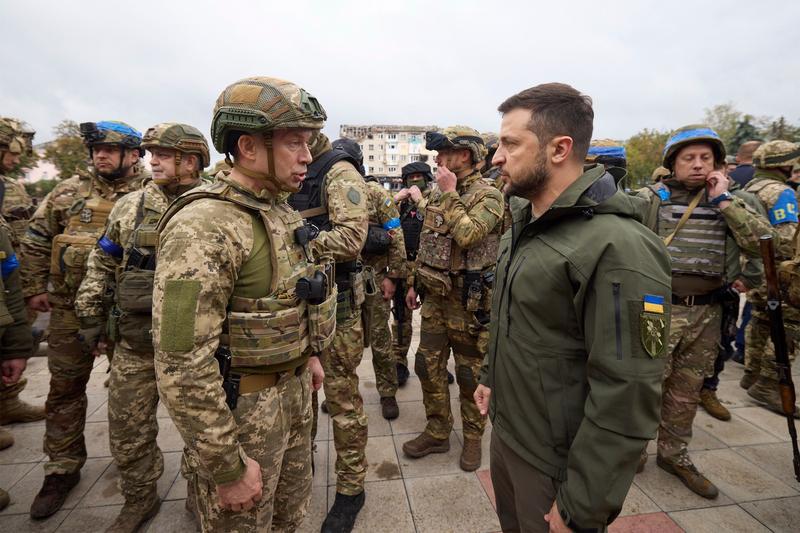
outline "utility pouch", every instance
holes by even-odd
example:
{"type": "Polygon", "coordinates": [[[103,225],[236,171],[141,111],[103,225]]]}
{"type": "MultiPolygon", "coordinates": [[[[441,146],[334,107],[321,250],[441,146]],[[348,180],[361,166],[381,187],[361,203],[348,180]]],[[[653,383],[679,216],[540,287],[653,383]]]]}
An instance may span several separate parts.
{"type": "Polygon", "coordinates": [[[483,278],[480,271],[467,271],[463,276],[462,299],[462,303],[467,311],[474,312],[481,309],[481,300],[483,292],[483,278]]]}
{"type": "Polygon", "coordinates": [[[354,308],[362,305],[365,300],[365,288],[364,277],[361,271],[350,272],[350,280],[352,296],[352,303],[354,308]]]}
{"type": "Polygon", "coordinates": [[[88,256],[91,250],[95,245],[97,240],[95,237],[86,235],[75,235],[59,234],[53,238],[52,244],[50,274],[63,279],[66,286],[72,290],[77,290],[85,274],[88,256]]]}
{"type": "Polygon", "coordinates": [[[424,232],[420,237],[420,244],[417,256],[419,263],[440,270],[449,271],[451,266],[451,257],[453,245],[453,239],[449,236],[433,232],[424,232]]]}
{"type": "Polygon", "coordinates": [[[333,285],[331,294],[319,305],[308,303],[308,318],[309,322],[310,346],[315,353],[320,353],[331,344],[335,333],[336,325],[337,298],[338,294],[337,287],[333,285]]]}
{"type": "Polygon", "coordinates": [[[416,277],[423,285],[426,291],[439,296],[447,296],[452,290],[452,281],[448,273],[436,270],[427,266],[420,266],[416,272],[416,277]]]}
{"type": "Polygon", "coordinates": [[[368,230],[367,237],[363,251],[367,254],[378,255],[383,255],[388,252],[392,241],[391,234],[381,226],[370,224],[368,230]]]}
{"type": "Polygon", "coordinates": [[[120,310],[126,313],[144,313],[150,315],[152,311],[152,298],[154,282],[154,271],[148,270],[126,270],[120,274],[116,290],[117,294],[117,300],[120,310]]]}
{"type": "Polygon", "coordinates": [[[370,266],[365,266],[362,271],[362,275],[364,288],[365,296],[371,297],[375,295],[378,291],[376,284],[376,280],[374,268],[370,266]]]}

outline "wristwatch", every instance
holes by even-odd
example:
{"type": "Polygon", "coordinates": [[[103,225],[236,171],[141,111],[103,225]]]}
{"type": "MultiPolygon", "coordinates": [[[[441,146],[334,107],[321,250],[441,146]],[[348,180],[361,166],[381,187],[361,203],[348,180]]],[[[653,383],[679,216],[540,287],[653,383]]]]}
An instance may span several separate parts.
{"type": "Polygon", "coordinates": [[[727,190],[721,194],[710,200],[710,203],[715,206],[718,206],[721,202],[726,201],[733,201],[733,196],[727,190]]]}

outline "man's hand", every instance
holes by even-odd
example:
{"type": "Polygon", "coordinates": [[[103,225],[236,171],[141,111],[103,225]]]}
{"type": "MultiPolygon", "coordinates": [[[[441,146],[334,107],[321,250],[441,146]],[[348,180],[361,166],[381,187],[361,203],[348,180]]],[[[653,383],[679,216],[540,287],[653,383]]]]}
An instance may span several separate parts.
{"type": "Polygon", "coordinates": [[[230,483],[217,485],[218,501],[220,507],[236,512],[245,511],[249,510],[262,498],[262,478],[260,466],[255,460],[248,458],[245,473],[243,477],[237,481],[230,483]]]}
{"type": "Polygon", "coordinates": [[[396,203],[404,200],[408,198],[410,194],[410,192],[408,188],[402,188],[395,194],[393,198],[396,203]]]}
{"type": "Polygon", "coordinates": [[[382,296],[385,301],[389,301],[393,299],[396,288],[396,285],[394,280],[385,276],[381,283],[382,296]]]}
{"type": "Polygon", "coordinates": [[[418,202],[423,198],[423,195],[421,191],[418,186],[414,185],[409,189],[410,196],[413,202],[417,203],[418,202]]]}
{"type": "Polygon", "coordinates": [[[417,294],[413,287],[409,287],[406,297],[405,302],[406,300],[406,305],[409,309],[414,310],[419,308],[419,303],[417,299],[417,294]]]}
{"type": "Polygon", "coordinates": [[[554,501],[549,513],[544,515],[544,519],[549,525],[549,531],[555,533],[571,533],[572,530],[566,525],[559,514],[556,501],[554,501]]]}
{"type": "Polygon", "coordinates": [[[473,394],[474,400],[479,410],[481,416],[485,416],[488,414],[489,406],[489,402],[491,394],[491,389],[485,385],[479,384],[473,394]]]}
{"type": "Polygon", "coordinates": [[[12,385],[18,382],[27,364],[27,360],[23,358],[4,360],[0,365],[2,372],[2,382],[6,385],[12,385]]]}
{"type": "Polygon", "coordinates": [[[324,371],[318,356],[311,356],[309,360],[308,366],[311,373],[312,381],[312,386],[314,391],[318,391],[322,387],[324,378],[324,371]]]}
{"type": "Polygon", "coordinates": [[[81,344],[85,354],[91,354],[97,357],[100,353],[98,349],[98,345],[105,331],[105,324],[100,324],[81,328],[80,328],[77,334],[77,339],[81,344]]]}
{"type": "Polygon", "coordinates": [[[51,311],[51,306],[50,306],[47,293],[40,293],[42,294],[35,295],[31,297],[26,300],[26,304],[28,308],[34,311],[45,312],[51,311]]]}
{"type": "Polygon", "coordinates": [[[746,293],[748,289],[747,288],[745,284],[741,279],[736,279],[731,285],[733,289],[734,289],[741,294],[742,294],[746,293]]]}
{"type": "Polygon", "coordinates": [[[721,171],[715,170],[708,174],[706,180],[709,199],[712,199],[729,190],[730,180],[721,171]]]}
{"type": "Polygon", "coordinates": [[[440,189],[443,193],[456,191],[457,176],[445,166],[438,166],[436,173],[436,180],[440,189]]]}

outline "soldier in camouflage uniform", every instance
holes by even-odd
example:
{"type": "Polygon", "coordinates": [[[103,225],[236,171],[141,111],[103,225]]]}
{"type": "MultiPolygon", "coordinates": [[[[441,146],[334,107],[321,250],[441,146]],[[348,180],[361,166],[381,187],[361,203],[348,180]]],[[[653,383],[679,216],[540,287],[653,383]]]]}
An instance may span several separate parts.
{"type": "MultiPolygon", "coordinates": [[[[424,288],[425,298],[421,311],[422,318],[420,344],[416,355],[415,370],[420,379],[427,419],[426,429],[419,436],[403,445],[404,454],[413,458],[448,451],[453,421],[446,375],[446,365],[452,348],[455,358],[464,436],[460,465],[464,471],[473,471],[481,465],[481,440],[485,426],[485,418],[481,416],[473,398],[481,366],[487,348],[491,290],[499,242],[499,224],[503,216],[503,194],[482,178],[478,169],[486,154],[484,143],[477,131],[464,126],[453,126],[441,132],[426,133],[426,149],[437,151],[437,187],[431,194],[425,207],[425,219],[414,273],[416,282],[424,288]]],[[[407,294],[407,306],[416,307],[417,293],[412,285],[407,294]]]]}
{"type": "Polygon", "coordinates": [[[156,513],[160,504],[155,486],[163,471],[163,456],[156,442],[158,427],[156,412],[158,400],[154,368],[151,323],[153,280],[157,239],[156,224],[171,202],[181,194],[200,184],[200,171],[210,163],[208,144],[197,128],[185,124],[163,123],[147,129],[141,147],[150,151],[153,177],[144,187],[123,197],[113,207],[103,236],[89,254],[87,272],[76,297],[75,308],[83,330],[107,330],[114,342],[114,356],[111,367],[108,408],[110,449],[120,474],[125,503],[117,519],[108,531],[135,531],[139,525],[156,513]],[[105,308],[108,293],[115,295],[113,309],[105,308]]]}
{"type": "MultiPolygon", "coordinates": [[[[776,246],[776,263],[794,258],[796,234],[798,225],[798,205],[794,190],[787,183],[794,165],[800,158],[800,146],[784,140],[774,140],[759,146],[753,156],[755,171],[753,178],[745,185],[744,190],[757,196],[767,213],[777,235],[776,246]]],[[[746,329],[745,352],[745,374],[741,380],[741,386],[748,390],[748,395],[761,403],[769,409],[782,414],[774,349],[770,336],[769,320],[766,307],[767,286],[763,283],[748,292],[747,297],[752,306],[752,318],[746,329]]],[[[787,338],[789,356],[793,360],[795,344],[800,342],[800,309],[785,302],[782,311],[787,338]]]]}
{"type": "MultiPolygon", "coordinates": [[[[366,275],[365,300],[362,312],[362,320],[364,328],[364,346],[371,346],[373,366],[376,378],[376,387],[379,393],[383,417],[388,420],[399,417],[399,408],[395,396],[398,386],[398,380],[396,360],[392,351],[392,337],[389,325],[390,305],[399,282],[406,278],[406,253],[399,213],[390,193],[372,176],[365,176],[369,222],[368,236],[362,254],[366,275]]],[[[362,163],[358,170],[363,173],[363,154],[357,142],[351,139],[338,139],[332,143],[334,149],[343,150],[362,163]]]]}
{"type": "Polygon", "coordinates": [[[74,176],[59,183],[36,210],[21,244],[23,288],[29,309],[43,312],[51,311],[47,351],[50,374],[50,388],[45,406],[46,414],[44,449],[50,459],[45,465],[46,476],[42,488],[31,506],[31,517],[44,518],[56,512],[80,478],[80,470],[86,459],[84,432],[87,402],[85,390],[94,362],[91,348],[81,340],[86,338],[74,310],[74,298],[85,273],[87,256],[101,236],[109,213],[115,202],[127,193],[140,187],[141,134],[123,122],[106,121],[81,124],[81,131],[93,162],[93,169],[86,175],[74,176]]]}
{"type": "MultiPolygon", "coordinates": [[[[664,240],[672,260],[672,311],[667,363],[663,387],[662,418],[659,431],[657,465],[675,475],[691,490],[706,498],[717,498],[718,489],[695,468],[687,451],[704,377],[712,374],[721,328],[721,301],[734,290],[742,293],[747,287],[744,280],[737,280],[730,287],[725,284],[728,265],[739,260],[741,254],[755,258],[758,254],[758,238],[770,229],[763,217],[741,197],[728,193],[729,181],[719,169],[724,161],[725,147],[715,131],[700,125],[681,128],[670,137],[664,150],[663,165],[673,173],[660,183],[641,190],[638,194],[649,202],[644,222],[664,240]]],[[[643,453],[642,469],[647,456],[643,453]]]]}
{"type": "MultiPolygon", "coordinates": [[[[7,224],[12,247],[18,251],[20,240],[27,230],[28,220],[34,211],[33,202],[22,184],[15,179],[7,176],[19,163],[23,151],[27,150],[29,142],[20,129],[18,121],[7,119],[0,119],[0,217],[7,224]]],[[[26,385],[27,381],[24,377],[12,384],[0,383],[0,425],[22,422],[30,422],[44,419],[44,407],[35,407],[20,400],[19,395],[26,385]]],[[[7,433],[0,427],[0,438],[7,433]]],[[[36,315],[31,315],[28,320],[32,322],[36,315]]]]}
{"type": "MultiPolygon", "coordinates": [[[[411,162],[400,169],[404,187],[394,195],[394,201],[398,206],[406,251],[407,273],[411,272],[416,259],[424,218],[424,208],[431,190],[430,185],[433,179],[430,167],[426,162],[411,162]]],[[[407,357],[413,334],[413,319],[411,310],[406,307],[405,296],[408,287],[413,286],[413,276],[408,278],[396,289],[402,292],[402,298],[394,300],[392,332],[392,348],[397,367],[398,385],[403,387],[409,376],[407,357]],[[403,316],[402,323],[397,317],[403,316]]]]}
{"type": "Polygon", "coordinates": [[[350,531],[365,499],[364,487],[367,465],[365,453],[367,437],[367,420],[358,386],[357,368],[363,356],[363,330],[361,320],[361,307],[365,299],[361,266],[358,259],[368,234],[368,221],[366,184],[358,170],[359,162],[343,150],[333,150],[330,142],[324,134],[318,133],[312,141],[311,150],[313,160],[301,190],[291,196],[289,203],[320,233],[308,244],[316,255],[330,255],[336,263],[336,283],[338,290],[336,318],[336,332],[332,346],[321,355],[325,374],[324,388],[327,406],[333,423],[333,439],[337,455],[335,466],[337,481],[335,501],[323,524],[322,531],[350,531]]]}
{"type": "Polygon", "coordinates": [[[187,446],[184,452],[184,472],[189,478],[189,494],[196,502],[201,531],[240,532],[297,530],[308,508],[311,490],[311,389],[322,384],[322,367],[314,353],[326,348],[332,337],[335,318],[335,291],[327,279],[333,272],[316,270],[314,254],[306,240],[298,238],[304,222],[286,203],[287,194],[299,190],[311,159],[307,141],[324,125],[325,111],[309,93],[291,82],[269,77],[252,77],[232,83],[217,98],[210,132],[216,150],[225,153],[232,170],[218,174],[214,183],[191,190],[172,203],[159,222],[159,240],[153,299],[153,325],[156,377],[160,396],[187,446]]]}

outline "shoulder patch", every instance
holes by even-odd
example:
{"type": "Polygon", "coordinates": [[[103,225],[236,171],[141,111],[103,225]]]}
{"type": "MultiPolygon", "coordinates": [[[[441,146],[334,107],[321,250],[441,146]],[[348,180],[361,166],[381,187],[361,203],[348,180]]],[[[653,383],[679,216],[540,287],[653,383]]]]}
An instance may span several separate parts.
{"type": "Polygon", "coordinates": [[[798,223],[798,207],[795,193],[792,189],[787,188],[779,195],[769,212],[770,223],[775,226],[785,223],[798,223]]]}
{"type": "Polygon", "coordinates": [[[172,280],[166,281],[162,305],[161,328],[160,334],[161,338],[161,344],[159,348],[163,351],[190,351],[194,345],[194,333],[198,299],[202,284],[197,280],[172,280]]]}
{"type": "Polygon", "coordinates": [[[352,204],[357,205],[361,202],[361,196],[359,192],[355,188],[351,186],[346,194],[347,198],[352,204]]]}
{"type": "Polygon", "coordinates": [[[666,318],[664,314],[664,297],[655,295],[645,294],[643,298],[643,311],[640,315],[640,339],[645,352],[652,358],[656,358],[661,355],[667,343],[667,327],[666,318]]]}

